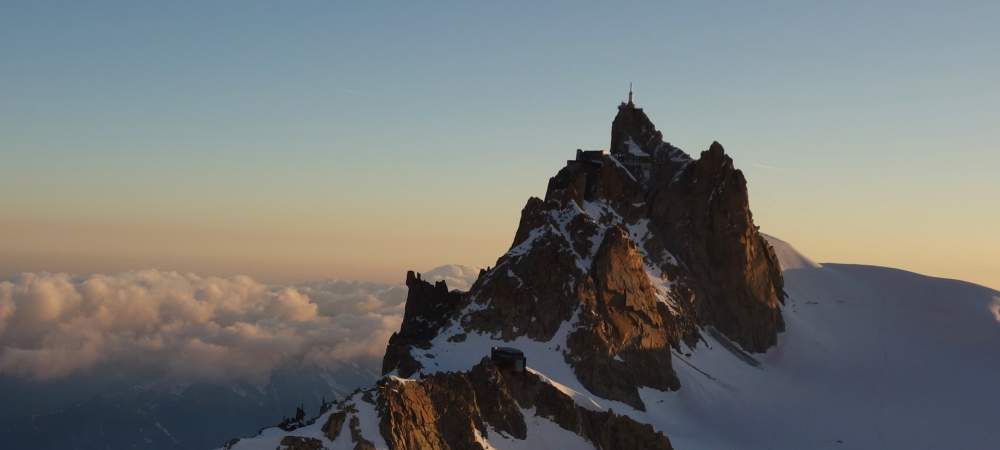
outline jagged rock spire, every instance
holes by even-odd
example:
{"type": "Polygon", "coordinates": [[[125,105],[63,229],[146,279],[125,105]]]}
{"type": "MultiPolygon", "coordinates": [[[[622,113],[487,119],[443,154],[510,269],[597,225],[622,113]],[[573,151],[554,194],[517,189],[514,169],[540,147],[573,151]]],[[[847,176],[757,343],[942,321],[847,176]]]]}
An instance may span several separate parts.
{"type": "Polygon", "coordinates": [[[633,95],[630,87],[628,103],[621,103],[618,107],[618,112],[612,124],[611,142],[609,149],[611,153],[629,153],[627,142],[630,138],[646,154],[653,155],[657,147],[663,142],[662,135],[641,108],[636,106],[633,102],[633,95]]]}
{"type": "Polygon", "coordinates": [[[555,345],[535,352],[533,357],[566,359],[583,388],[600,397],[625,403],[640,411],[647,408],[639,388],[670,390],[679,388],[680,379],[674,371],[672,349],[698,345],[702,331],[710,327],[741,352],[763,352],[775,344],[784,325],[780,309],[784,283],[773,251],[759,234],[751,216],[745,179],[717,142],[696,161],[667,143],[642,109],[627,101],[620,104],[612,126],[612,154],[595,156],[596,164],[568,164],[550,179],[544,199],[532,198],[526,203],[511,249],[498,259],[494,268],[483,273],[467,294],[446,289],[407,274],[409,292],[400,331],[389,339],[382,372],[406,378],[441,371],[468,355],[459,350],[472,334],[509,342],[523,338],[555,345]]]}

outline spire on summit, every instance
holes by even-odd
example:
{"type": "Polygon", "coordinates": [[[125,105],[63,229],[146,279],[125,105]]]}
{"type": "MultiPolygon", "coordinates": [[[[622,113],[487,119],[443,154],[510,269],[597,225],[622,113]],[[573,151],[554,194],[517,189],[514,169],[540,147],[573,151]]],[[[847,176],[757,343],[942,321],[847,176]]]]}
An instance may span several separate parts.
{"type": "Polygon", "coordinates": [[[632,82],[630,82],[629,84],[628,103],[626,104],[630,105],[633,105],[633,97],[632,82]]]}

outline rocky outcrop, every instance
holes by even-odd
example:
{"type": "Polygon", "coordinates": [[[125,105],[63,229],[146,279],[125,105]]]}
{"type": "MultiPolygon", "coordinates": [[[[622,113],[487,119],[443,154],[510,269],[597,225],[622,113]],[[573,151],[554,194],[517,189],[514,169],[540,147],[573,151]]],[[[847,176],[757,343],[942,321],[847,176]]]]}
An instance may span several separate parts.
{"type": "Polygon", "coordinates": [[[783,298],[783,281],[774,251],[757,230],[750,211],[746,182],[742,172],[734,168],[732,159],[724,153],[722,146],[716,142],[673,181],[660,179],[650,202],[650,228],[663,237],[667,249],[684,262],[689,286],[699,301],[695,302],[700,323],[713,325],[748,351],[761,352],[776,343],[777,335],[784,327],[779,305],[783,298]]]}
{"type": "MultiPolygon", "coordinates": [[[[579,277],[569,276],[563,267],[575,267],[576,259],[572,248],[568,248],[561,234],[543,225],[523,241],[523,254],[519,249],[500,261],[497,266],[473,286],[470,296],[475,303],[489,306],[472,312],[461,323],[471,331],[494,333],[507,340],[523,335],[539,341],[546,341],[552,338],[561,325],[571,317],[578,304],[574,291],[575,284],[580,281],[579,277]]],[[[529,202],[524,217],[529,221],[537,213],[539,221],[551,221],[551,208],[546,204],[529,202]]]]}
{"type": "Polygon", "coordinates": [[[528,432],[523,410],[532,409],[536,415],[552,421],[565,430],[578,434],[599,449],[637,450],[641,449],[662,450],[671,448],[669,440],[662,434],[625,416],[582,408],[569,397],[533,373],[516,373],[498,370],[487,358],[467,372],[434,374],[418,381],[387,378],[379,387],[378,404],[382,434],[390,448],[400,450],[434,450],[457,449],[484,450],[479,436],[487,437],[492,433],[502,433],[517,439],[525,439],[528,432]]]}
{"type": "Polygon", "coordinates": [[[347,417],[347,411],[342,410],[334,413],[329,416],[326,423],[322,426],[322,431],[327,438],[331,441],[335,441],[340,434],[347,417]]]}
{"type": "Polygon", "coordinates": [[[679,388],[679,382],[671,366],[671,347],[678,339],[666,305],[658,301],[653,287],[646,275],[642,257],[624,228],[617,225],[606,232],[593,264],[590,279],[593,283],[578,291],[581,304],[580,326],[569,337],[567,343],[570,361],[583,385],[596,395],[622,401],[640,409],[644,409],[637,387],[647,386],[663,390],[673,390],[679,388]]]}
{"type": "MultiPolygon", "coordinates": [[[[579,381],[591,394],[646,409],[638,391],[641,386],[670,391],[682,388],[673,367],[672,354],[684,345],[697,347],[703,329],[737,353],[763,351],[773,345],[784,326],[780,310],[784,287],[775,253],[757,231],[749,206],[746,180],[717,142],[695,160],[666,141],[643,111],[630,102],[620,106],[612,126],[610,155],[590,154],[585,161],[571,161],[550,179],[544,199],[532,198],[525,204],[511,247],[490,270],[483,271],[468,293],[450,292],[442,285],[432,285],[410,272],[406,281],[410,289],[402,328],[389,341],[382,372],[409,378],[422,371],[419,355],[433,356],[432,341],[446,328],[452,330],[447,342],[461,342],[472,332],[507,342],[522,337],[554,344],[579,381]]],[[[666,438],[620,416],[581,409],[567,397],[531,373],[513,379],[482,364],[467,373],[428,374],[420,381],[388,381],[379,388],[383,435],[393,448],[476,448],[475,437],[495,430],[513,437],[523,436],[525,424],[520,408],[528,408],[585,437],[598,448],[670,448],[666,438]]]]}
{"type": "MultiPolygon", "coordinates": [[[[389,447],[394,450],[485,450],[491,436],[507,439],[531,439],[532,428],[541,418],[601,449],[671,449],[669,438],[651,426],[633,420],[648,408],[639,392],[643,386],[665,392],[683,388],[674,369],[673,355],[697,347],[702,340],[715,341],[750,365],[760,364],[751,354],[772,347],[784,326],[780,310],[784,284],[775,253],[753,224],[745,178],[716,142],[696,160],[666,141],[644,112],[630,101],[621,105],[612,125],[610,154],[583,150],[549,181],[544,198],[530,198],[524,207],[510,248],[493,267],[482,271],[468,292],[450,291],[444,282],[430,283],[411,270],[406,277],[408,292],[401,329],[390,337],[383,360],[383,377],[375,389],[356,392],[338,405],[338,411],[321,410],[322,422],[304,422],[303,412],[283,423],[286,432],[304,434],[300,427],[311,426],[330,442],[344,443],[346,434],[355,450],[389,447]],[[561,386],[533,369],[515,372],[513,367],[501,370],[487,357],[477,364],[466,359],[489,353],[489,346],[514,341],[531,341],[524,352],[528,365],[563,374],[573,371],[561,386]],[[624,403],[629,415],[592,409],[598,397],[624,403]]],[[[284,449],[311,449],[323,444],[319,439],[292,434],[280,441],[284,449]]]]}
{"type": "Polygon", "coordinates": [[[525,206],[510,250],[463,295],[407,276],[410,290],[403,327],[390,341],[383,370],[408,377],[420,369],[409,352],[427,348],[436,328],[456,319],[469,332],[484,332],[509,340],[522,336],[545,342],[577,314],[575,329],[568,340],[565,355],[583,384],[595,394],[643,408],[636,388],[678,389],[678,381],[672,370],[670,350],[684,342],[694,346],[701,326],[713,326],[746,351],[759,352],[774,344],[783,326],[779,305],[783,295],[780,270],[773,252],[754,227],[744,178],[717,142],[696,161],[666,142],[641,108],[622,103],[612,126],[612,154],[586,163],[570,163],[549,181],[545,199],[531,198],[525,206]],[[460,307],[471,304],[479,306],[458,318],[460,307]],[[650,158],[636,157],[635,147],[650,158]]]}
{"type": "Polygon", "coordinates": [[[673,448],[668,438],[647,424],[642,424],[626,416],[615,414],[609,411],[596,411],[584,408],[575,403],[570,397],[530,372],[524,376],[507,377],[506,381],[513,396],[522,408],[533,408],[536,415],[552,420],[564,429],[573,431],[587,439],[598,449],[637,449],[664,450],[673,448]]]}
{"type": "Polygon", "coordinates": [[[410,351],[414,348],[429,348],[430,342],[460,308],[464,302],[463,294],[456,291],[449,291],[446,282],[440,281],[433,284],[421,279],[420,274],[409,270],[406,277],[408,293],[405,305],[403,321],[399,330],[390,337],[383,359],[383,372],[387,373],[396,369],[401,376],[409,377],[421,368],[419,363],[412,357],[410,351]]]}
{"type": "Polygon", "coordinates": [[[650,229],[657,238],[656,242],[683,263],[683,268],[664,267],[688,289],[693,297],[698,322],[715,327],[748,351],[761,352],[776,343],[777,333],[784,330],[779,304],[784,296],[780,268],[773,251],[754,225],[744,176],[717,141],[695,161],[678,149],[663,141],[662,136],[643,111],[630,102],[621,104],[612,126],[612,156],[628,153],[628,142],[634,143],[653,160],[652,175],[646,189],[646,206],[650,229]]]}
{"type": "Polygon", "coordinates": [[[661,132],[657,130],[642,108],[636,107],[632,102],[619,104],[618,111],[612,123],[611,139],[609,150],[614,153],[625,153],[629,152],[627,141],[631,140],[635,144],[644,152],[652,156],[663,143],[663,137],[661,132]]]}

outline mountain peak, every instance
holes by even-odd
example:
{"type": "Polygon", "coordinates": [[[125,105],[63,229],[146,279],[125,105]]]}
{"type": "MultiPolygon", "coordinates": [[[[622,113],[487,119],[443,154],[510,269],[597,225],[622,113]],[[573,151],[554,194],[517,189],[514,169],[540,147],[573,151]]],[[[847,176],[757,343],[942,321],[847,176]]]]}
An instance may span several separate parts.
{"type": "MultiPolygon", "coordinates": [[[[766,448],[811,448],[846,411],[869,411],[871,392],[890,386],[927,386],[947,378],[962,352],[994,333],[1000,293],[976,291],[974,328],[964,346],[943,347],[925,331],[940,324],[939,308],[913,308],[913,295],[938,289],[906,287],[892,310],[882,289],[865,290],[906,274],[871,273],[873,284],[849,276],[863,267],[820,267],[777,240],[777,252],[753,223],[745,177],[717,141],[695,159],[664,141],[646,114],[631,101],[622,104],[612,126],[612,152],[582,150],[549,180],[544,199],[530,197],[523,209],[513,243],[493,267],[482,270],[468,291],[449,290],[449,282],[411,272],[407,274],[408,295],[400,329],[390,337],[383,361],[383,377],[373,388],[355,393],[313,421],[232,446],[236,449],[281,448],[296,449],[340,448],[389,449],[501,449],[520,448],[671,449],[675,437],[680,448],[744,448],[755,443],[766,448]],[[936,353],[916,372],[909,361],[887,374],[872,370],[872,361],[886,361],[886,326],[889,321],[912,334],[893,345],[909,345],[904,354],[936,353]],[[903,326],[899,318],[914,310],[931,311],[918,326],[903,326]],[[787,306],[779,255],[783,258],[794,293],[787,306]],[[787,341],[777,346],[787,314],[790,331],[787,341]],[[789,420],[809,432],[783,433],[789,420]],[[924,383],[897,383],[914,375],[925,377],[924,383]],[[845,381],[835,390],[828,389],[829,380],[845,381]],[[795,444],[775,447],[771,438],[795,444]],[[882,377],[878,384],[852,383],[882,377]]],[[[909,448],[941,433],[911,439],[912,419],[903,413],[898,433],[909,448]]],[[[855,432],[860,448],[880,447],[888,433],[855,432]]],[[[975,391],[981,406],[976,417],[990,417],[996,403],[975,391]]],[[[932,390],[938,402],[958,407],[949,390],[932,390]]],[[[867,430],[874,416],[848,416],[858,430],[867,430]]],[[[977,434],[963,422],[949,440],[977,434]]],[[[906,387],[899,398],[903,403],[926,393],[906,387]]],[[[438,274],[468,273],[472,270],[433,270],[438,274]]],[[[844,443],[838,434],[829,436],[832,442],[844,443]]]]}
{"type": "Polygon", "coordinates": [[[656,151],[662,143],[662,135],[642,109],[633,103],[630,96],[630,101],[621,103],[618,107],[618,111],[612,123],[611,140],[609,150],[613,155],[620,154],[630,154],[635,155],[640,153],[650,156],[655,156],[656,151]]]}
{"type": "Polygon", "coordinates": [[[763,351],[775,344],[784,324],[780,309],[784,285],[774,252],[753,225],[745,180],[716,142],[696,160],[666,142],[645,113],[631,101],[621,104],[612,125],[612,151],[581,151],[550,179],[544,199],[530,198],[523,209],[514,241],[493,267],[483,270],[467,292],[449,289],[445,281],[434,282],[413,272],[406,274],[408,293],[401,329],[390,337],[383,361],[383,380],[371,403],[379,411],[381,435],[396,448],[439,448],[409,444],[443,438],[449,448],[479,448],[484,436],[537,439],[537,431],[523,430],[521,415],[534,408],[532,423],[542,418],[598,448],[671,448],[666,436],[628,417],[607,413],[605,403],[643,413],[651,408],[644,391],[668,392],[683,388],[674,366],[676,351],[696,348],[709,337],[753,362],[750,353],[763,351]],[[512,347],[523,353],[528,370],[510,377],[480,363],[496,347],[512,347]],[[579,419],[622,431],[608,435],[591,434],[579,419]],[[628,437],[643,435],[641,442],[628,437]]]}
{"type": "Polygon", "coordinates": [[[384,372],[406,377],[441,370],[442,357],[436,349],[462,343],[469,334],[484,334],[506,341],[528,339],[539,342],[562,340],[554,357],[566,360],[587,391],[643,409],[637,388],[678,389],[669,351],[683,342],[695,346],[704,327],[711,327],[745,351],[760,352],[774,344],[783,324],[779,308],[784,287],[774,253],[752,222],[745,180],[717,141],[696,160],[662,140],[662,136],[639,106],[630,101],[621,105],[612,125],[612,152],[577,151],[577,157],[550,179],[544,200],[532,197],[524,207],[512,247],[462,295],[433,290],[427,282],[412,284],[402,330],[390,339],[384,372]]]}

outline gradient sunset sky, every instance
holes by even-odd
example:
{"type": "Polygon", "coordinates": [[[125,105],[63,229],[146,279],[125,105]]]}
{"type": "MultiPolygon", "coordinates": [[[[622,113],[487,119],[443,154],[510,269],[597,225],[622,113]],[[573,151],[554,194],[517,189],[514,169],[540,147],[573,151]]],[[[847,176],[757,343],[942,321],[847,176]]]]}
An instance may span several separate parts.
{"type": "Polygon", "coordinates": [[[487,266],[508,248],[527,197],[544,195],[546,182],[578,148],[607,148],[615,108],[634,81],[637,100],[670,142],[696,155],[718,139],[748,176],[754,218],[763,231],[788,241],[817,261],[883,265],[1000,287],[1000,84],[1000,2],[714,2],[710,6],[688,2],[615,3],[607,2],[293,2],[3,2],[0,6],[0,279],[25,271],[89,273],[151,268],[213,274],[243,273],[271,283],[333,277],[400,282],[406,270],[452,263],[487,266]]]}

